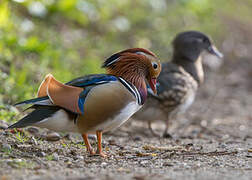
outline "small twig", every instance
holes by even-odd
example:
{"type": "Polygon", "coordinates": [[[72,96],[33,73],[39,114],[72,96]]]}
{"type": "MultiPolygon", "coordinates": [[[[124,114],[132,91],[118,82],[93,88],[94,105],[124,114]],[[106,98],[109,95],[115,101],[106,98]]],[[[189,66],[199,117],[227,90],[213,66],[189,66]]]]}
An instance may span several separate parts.
{"type": "Polygon", "coordinates": [[[182,151],[182,150],[186,151],[186,149],[182,146],[174,146],[162,147],[158,147],[150,145],[144,145],[142,148],[145,150],[158,151],[156,150],[161,151],[182,151]]]}
{"type": "Polygon", "coordinates": [[[236,151],[229,152],[227,151],[218,151],[220,152],[216,151],[212,151],[214,152],[187,152],[180,154],[183,155],[190,155],[188,156],[193,155],[201,155],[212,156],[216,156],[229,155],[233,155],[239,153],[236,151]]]}

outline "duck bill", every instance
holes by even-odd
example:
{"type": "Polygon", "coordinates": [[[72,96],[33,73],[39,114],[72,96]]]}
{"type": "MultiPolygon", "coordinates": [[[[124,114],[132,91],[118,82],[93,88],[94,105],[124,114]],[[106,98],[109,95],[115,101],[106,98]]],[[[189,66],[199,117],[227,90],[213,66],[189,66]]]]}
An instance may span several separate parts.
{"type": "Polygon", "coordinates": [[[212,54],[218,57],[219,58],[223,58],[224,57],[222,53],[213,45],[211,46],[210,46],[208,50],[210,54],[212,54]]]}
{"type": "Polygon", "coordinates": [[[151,78],[149,81],[150,88],[151,88],[155,95],[156,93],[157,95],[156,85],[157,79],[155,78],[151,78]]]}

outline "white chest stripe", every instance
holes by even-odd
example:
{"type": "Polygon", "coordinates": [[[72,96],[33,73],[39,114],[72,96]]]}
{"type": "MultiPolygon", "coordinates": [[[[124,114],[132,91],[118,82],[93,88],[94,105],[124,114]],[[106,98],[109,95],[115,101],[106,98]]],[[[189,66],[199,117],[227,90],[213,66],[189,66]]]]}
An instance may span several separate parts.
{"type": "Polygon", "coordinates": [[[136,98],[139,105],[142,105],[141,97],[139,92],[135,86],[130,84],[122,78],[119,77],[120,82],[128,89],[129,89],[130,92],[133,93],[136,98]]]}

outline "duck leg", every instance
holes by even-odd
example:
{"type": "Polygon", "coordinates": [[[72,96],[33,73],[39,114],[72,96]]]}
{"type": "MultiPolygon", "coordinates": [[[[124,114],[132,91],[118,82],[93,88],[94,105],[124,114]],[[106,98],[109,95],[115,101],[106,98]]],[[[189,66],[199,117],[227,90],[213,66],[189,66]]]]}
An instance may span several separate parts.
{"type": "Polygon", "coordinates": [[[88,135],[84,133],[83,135],[82,133],[82,137],[86,146],[88,152],[92,155],[96,154],[95,153],[95,152],[92,148],[91,144],[90,144],[88,139],[88,135]]]}
{"type": "Polygon", "coordinates": [[[102,131],[96,131],[97,139],[98,143],[97,146],[97,150],[96,154],[100,155],[100,156],[105,158],[106,156],[107,158],[106,152],[105,154],[102,150],[102,131]]]}
{"type": "Polygon", "coordinates": [[[160,137],[160,135],[153,130],[151,125],[151,121],[148,121],[148,128],[152,134],[153,136],[161,138],[160,137]]]}
{"type": "Polygon", "coordinates": [[[172,138],[172,135],[168,132],[169,124],[169,118],[165,123],[165,129],[163,134],[163,138],[172,138]]]}

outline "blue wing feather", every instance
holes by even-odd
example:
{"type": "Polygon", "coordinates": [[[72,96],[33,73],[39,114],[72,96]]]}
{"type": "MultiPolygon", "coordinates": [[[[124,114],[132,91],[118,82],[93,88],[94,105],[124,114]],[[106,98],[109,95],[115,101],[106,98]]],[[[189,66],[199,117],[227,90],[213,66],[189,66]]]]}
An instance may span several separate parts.
{"type": "Polygon", "coordinates": [[[88,86],[90,87],[86,87],[81,93],[78,100],[78,104],[80,111],[81,109],[82,114],[84,114],[84,107],[86,96],[87,96],[89,92],[94,86],[88,86]]]}
{"type": "Polygon", "coordinates": [[[89,75],[77,78],[65,84],[68,85],[69,85],[77,87],[84,87],[92,85],[96,85],[106,83],[113,81],[117,81],[118,80],[117,77],[111,75],[103,74],[92,74],[94,75],[89,75]]]}
{"type": "MultiPolygon", "coordinates": [[[[117,77],[110,75],[103,74],[105,75],[98,74],[100,75],[91,75],[83,77],[76,79],[75,80],[74,86],[80,87],[84,87],[84,89],[81,93],[79,97],[78,104],[79,108],[84,115],[84,108],[85,100],[90,90],[97,85],[98,85],[111,82],[113,81],[117,81],[118,80],[117,77]]],[[[71,85],[73,82],[72,80],[71,85]]]]}

